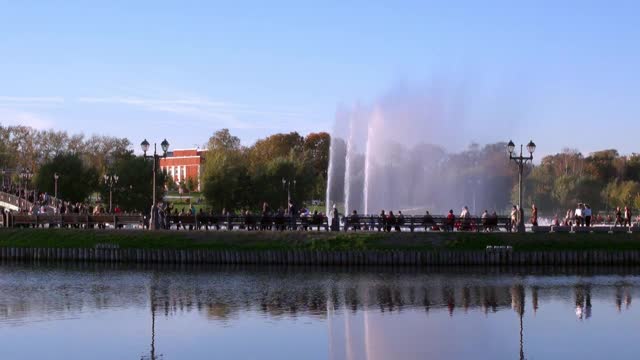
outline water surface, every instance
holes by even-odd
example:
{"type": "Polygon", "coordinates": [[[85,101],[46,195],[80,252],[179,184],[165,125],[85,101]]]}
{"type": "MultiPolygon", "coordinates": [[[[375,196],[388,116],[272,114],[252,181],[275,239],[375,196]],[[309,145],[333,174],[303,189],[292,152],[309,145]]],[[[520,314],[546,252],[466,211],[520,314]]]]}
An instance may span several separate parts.
{"type": "Polygon", "coordinates": [[[636,358],[640,345],[637,329],[640,315],[632,304],[640,285],[639,268],[602,268],[578,269],[556,268],[443,268],[437,269],[343,268],[190,266],[186,267],[64,264],[59,265],[4,263],[0,266],[0,359],[151,359],[451,359],[567,359],[636,358]]]}

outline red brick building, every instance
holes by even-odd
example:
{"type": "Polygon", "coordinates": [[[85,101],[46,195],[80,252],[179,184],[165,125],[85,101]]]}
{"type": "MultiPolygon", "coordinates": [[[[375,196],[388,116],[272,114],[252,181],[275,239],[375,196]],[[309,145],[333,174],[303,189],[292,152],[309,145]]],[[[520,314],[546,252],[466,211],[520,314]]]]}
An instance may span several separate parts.
{"type": "Polygon", "coordinates": [[[176,183],[185,182],[190,178],[195,180],[199,192],[201,189],[200,175],[204,164],[204,155],[207,150],[205,149],[177,149],[167,153],[167,158],[160,158],[160,168],[173,178],[176,183]]]}

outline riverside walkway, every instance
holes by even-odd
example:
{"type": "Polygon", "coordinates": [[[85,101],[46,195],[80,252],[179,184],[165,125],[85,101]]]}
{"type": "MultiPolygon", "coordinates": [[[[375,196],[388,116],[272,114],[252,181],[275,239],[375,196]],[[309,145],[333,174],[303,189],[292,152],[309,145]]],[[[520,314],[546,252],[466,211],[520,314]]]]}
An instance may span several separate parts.
{"type": "MultiPolygon", "coordinates": [[[[276,215],[221,215],[199,214],[197,215],[169,215],[162,220],[163,228],[169,230],[198,230],[291,231],[299,230],[381,232],[379,231],[428,232],[511,232],[511,222],[509,216],[500,216],[489,218],[472,217],[464,219],[457,218],[452,225],[445,216],[439,215],[434,216],[408,215],[397,217],[393,221],[374,215],[341,216],[338,220],[330,219],[323,215],[312,215],[295,217],[276,215]]],[[[104,228],[119,229],[148,229],[148,217],[141,214],[49,214],[33,215],[18,213],[20,209],[30,208],[32,203],[11,194],[0,192],[0,208],[6,209],[0,218],[0,227],[21,228],[63,228],[100,229],[104,228]]],[[[543,226],[529,227],[527,232],[542,233],[640,233],[640,223],[632,226],[599,225],[588,227],[566,226],[543,226]]]]}
{"type": "MultiPolygon", "coordinates": [[[[165,218],[164,222],[166,230],[237,231],[319,231],[384,232],[387,227],[390,231],[417,232],[510,232],[509,218],[501,217],[493,223],[489,224],[482,219],[473,217],[463,221],[457,220],[452,227],[444,216],[434,216],[427,220],[422,216],[405,216],[401,223],[389,224],[387,220],[376,216],[360,216],[356,224],[348,218],[340,218],[336,225],[325,216],[292,218],[288,216],[265,216],[207,215],[172,215],[165,218]]],[[[62,228],[60,227],[87,229],[109,228],[114,229],[144,229],[148,227],[148,219],[143,215],[103,214],[99,215],[66,214],[56,215],[30,215],[14,213],[4,213],[2,226],[14,228],[62,228]]],[[[601,225],[589,227],[563,226],[540,226],[528,228],[528,232],[541,233],[640,233],[640,226],[636,224],[632,226],[619,226],[601,225]]]]}

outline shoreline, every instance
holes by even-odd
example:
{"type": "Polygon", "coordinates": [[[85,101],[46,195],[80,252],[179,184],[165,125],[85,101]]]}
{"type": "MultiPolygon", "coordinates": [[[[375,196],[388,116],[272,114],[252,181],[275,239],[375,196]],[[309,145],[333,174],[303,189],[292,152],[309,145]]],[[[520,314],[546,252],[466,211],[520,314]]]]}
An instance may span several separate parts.
{"type": "Polygon", "coordinates": [[[285,265],[308,266],[348,266],[353,267],[376,266],[404,266],[422,267],[445,266],[608,266],[631,266],[640,265],[640,251],[614,251],[596,250],[574,251],[463,251],[449,250],[427,251],[313,251],[297,250],[281,251],[194,250],[147,249],[61,248],[12,248],[2,247],[0,251],[0,259],[4,261],[48,262],[100,263],[177,264],[244,265],[285,265]]]}
{"type": "Polygon", "coordinates": [[[347,233],[325,232],[242,232],[225,231],[209,232],[198,231],[170,232],[166,231],[114,230],[87,231],[80,229],[0,229],[0,260],[134,263],[260,265],[355,266],[424,266],[475,265],[486,266],[509,265],[640,265],[640,234],[527,234],[505,233],[347,233]]]}

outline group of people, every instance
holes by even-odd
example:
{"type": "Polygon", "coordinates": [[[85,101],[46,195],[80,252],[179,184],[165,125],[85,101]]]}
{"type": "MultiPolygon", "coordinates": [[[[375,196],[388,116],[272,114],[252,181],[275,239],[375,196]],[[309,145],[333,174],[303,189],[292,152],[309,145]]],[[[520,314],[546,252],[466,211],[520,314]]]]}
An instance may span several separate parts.
{"type": "Polygon", "coordinates": [[[174,226],[178,229],[190,230],[203,228],[207,230],[210,228],[219,230],[222,225],[231,230],[234,226],[248,230],[295,230],[299,228],[306,230],[315,226],[319,229],[324,223],[325,215],[316,211],[311,212],[304,205],[299,211],[291,200],[286,209],[281,207],[276,210],[272,209],[267,202],[262,203],[262,212],[256,214],[249,209],[242,210],[238,213],[224,208],[217,214],[213,209],[206,211],[201,207],[197,212],[194,204],[187,208],[183,207],[179,210],[168,203],[160,202],[152,207],[150,221],[145,220],[145,227],[149,227],[149,222],[155,224],[156,228],[169,229],[174,226]],[[237,222],[240,217],[241,223],[237,222]]]}
{"type": "MultiPolygon", "coordinates": [[[[353,210],[350,215],[344,218],[345,224],[345,228],[357,231],[363,229],[368,230],[377,228],[378,231],[382,231],[389,232],[393,230],[401,232],[406,223],[405,215],[399,209],[396,216],[393,211],[381,210],[380,214],[376,217],[372,217],[363,222],[357,211],[353,210]]],[[[416,222],[414,217],[411,222],[411,226],[422,226],[425,230],[440,231],[452,231],[457,228],[459,230],[472,230],[474,226],[478,226],[472,220],[473,216],[466,205],[457,218],[451,208],[444,220],[439,224],[427,210],[420,221],[416,222]]],[[[494,229],[497,225],[498,217],[496,211],[490,214],[486,209],[481,216],[483,230],[488,231],[494,229]]],[[[334,214],[338,213],[334,205],[334,214]]],[[[336,219],[336,214],[332,217],[336,219]]]]}
{"type": "Polygon", "coordinates": [[[579,203],[575,209],[568,209],[564,218],[560,221],[557,214],[553,217],[552,226],[566,226],[589,227],[593,226],[595,224],[613,224],[614,227],[621,226],[632,226],[633,220],[633,215],[630,207],[626,206],[623,208],[617,206],[613,214],[607,214],[606,216],[602,216],[602,214],[593,215],[593,212],[589,204],[579,203]]]}

